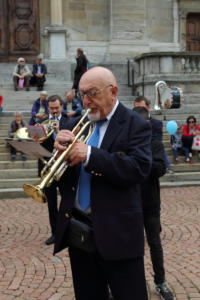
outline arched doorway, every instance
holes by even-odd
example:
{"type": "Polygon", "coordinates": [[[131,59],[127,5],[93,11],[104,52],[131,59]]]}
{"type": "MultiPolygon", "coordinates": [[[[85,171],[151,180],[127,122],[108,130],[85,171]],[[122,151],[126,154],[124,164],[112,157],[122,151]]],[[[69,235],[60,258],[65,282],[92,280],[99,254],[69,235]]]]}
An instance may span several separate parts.
{"type": "Polygon", "coordinates": [[[200,13],[190,13],[187,15],[186,26],[186,51],[191,51],[191,52],[195,51],[200,51],[200,13]]]}
{"type": "Polygon", "coordinates": [[[38,0],[0,0],[0,62],[7,62],[16,60],[17,57],[22,56],[31,61],[39,52],[39,13],[38,0]]]}

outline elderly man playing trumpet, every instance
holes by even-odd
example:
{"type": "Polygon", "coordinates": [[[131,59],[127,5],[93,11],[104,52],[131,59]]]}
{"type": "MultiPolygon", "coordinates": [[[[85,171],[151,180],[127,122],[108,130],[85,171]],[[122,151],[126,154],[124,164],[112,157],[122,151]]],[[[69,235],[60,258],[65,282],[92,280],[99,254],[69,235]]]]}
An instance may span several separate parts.
{"type": "MultiPolygon", "coordinates": [[[[140,184],[149,173],[151,165],[151,157],[150,144],[151,130],[149,124],[136,113],[126,108],[118,101],[117,96],[118,89],[115,77],[111,71],[102,67],[95,67],[85,72],[80,81],[79,88],[85,109],[90,109],[89,118],[94,124],[94,130],[86,144],[80,140],[75,143],[66,158],[70,166],[61,179],[61,201],[57,223],[54,254],[69,246],[69,253],[74,284],[75,296],[77,300],[109,300],[109,288],[114,298],[118,300],[147,300],[143,258],[144,252],[144,243],[142,213],[140,193],[140,184]],[[72,234],[78,232],[80,239],[72,234]]],[[[54,146],[61,151],[67,150],[63,143],[71,143],[76,136],[69,130],[61,130],[58,134],[54,146]]]]}

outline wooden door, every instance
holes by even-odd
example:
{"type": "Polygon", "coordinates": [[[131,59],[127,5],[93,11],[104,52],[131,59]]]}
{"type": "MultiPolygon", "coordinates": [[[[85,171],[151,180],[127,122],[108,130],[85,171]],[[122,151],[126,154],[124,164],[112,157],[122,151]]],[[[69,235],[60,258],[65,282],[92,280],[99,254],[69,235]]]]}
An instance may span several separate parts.
{"type": "Polygon", "coordinates": [[[198,13],[189,13],[187,17],[186,30],[186,50],[189,51],[193,52],[200,51],[200,14],[198,13]]]}
{"type": "Polygon", "coordinates": [[[0,14],[1,18],[0,23],[0,28],[4,28],[5,35],[0,36],[0,42],[4,47],[2,51],[3,53],[0,52],[0,60],[14,61],[20,56],[24,57],[30,61],[38,54],[40,49],[39,44],[39,17],[38,0],[0,0],[0,14]]]}
{"type": "Polygon", "coordinates": [[[8,4],[6,0],[0,0],[0,57],[7,57],[8,53],[8,34],[7,30],[8,8],[7,4],[8,4]]]}

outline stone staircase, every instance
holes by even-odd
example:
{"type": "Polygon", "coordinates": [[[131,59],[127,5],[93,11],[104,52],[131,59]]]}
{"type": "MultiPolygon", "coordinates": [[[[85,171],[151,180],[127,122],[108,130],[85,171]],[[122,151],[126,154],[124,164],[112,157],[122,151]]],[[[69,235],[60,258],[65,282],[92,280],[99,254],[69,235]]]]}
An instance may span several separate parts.
{"type": "MultiPolygon", "coordinates": [[[[13,67],[10,63],[8,68],[6,68],[6,64],[0,64],[0,95],[3,95],[4,99],[3,106],[3,112],[0,116],[0,198],[15,198],[25,196],[22,187],[23,183],[34,183],[38,180],[37,173],[37,162],[34,157],[28,156],[28,160],[24,162],[20,160],[20,155],[15,162],[10,162],[10,156],[8,147],[5,144],[5,139],[7,136],[8,128],[13,116],[14,111],[22,111],[27,121],[30,119],[30,111],[34,100],[38,98],[40,92],[37,92],[35,87],[31,87],[29,92],[22,90],[16,92],[14,91],[10,75],[12,72],[13,67]],[[6,70],[3,78],[3,67],[6,70]]],[[[200,124],[200,102],[197,94],[193,95],[185,95],[185,103],[180,109],[166,110],[151,113],[154,117],[163,121],[163,127],[164,135],[163,140],[166,151],[171,162],[172,162],[171,167],[175,174],[167,174],[160,179],[161,185],[165,187],[171,186],[200,185],[200,164],[197,156],[193,157],[194,163],[190,165],[183,162],[175,166],[172,161],[172,155],[169,143],[169,136],[166,131],[165,127],[167,122],[170,120],[175,120],[184,125],[186,118],[190,115],[195,115],[195,116],[200,124]],[[193,98],[192,102],[188,101],[193,98]]],[[[64,93],[70,89],[72,85],[71,81],[66,81],[64,77],[58,78],[52,73],[47,77],[47,81],[44,89],[48,91],[48,95],[57,94],[64,98],[64,93]]],[[[131,88],[128,88],[126,84],[124,83],[120,85],[118,98],[125,105],[130,108],[132,108],[132,103],[134,98],[131,94],[131,88]]]]}
{"type": "Polygon", "coordinates": [[[180,109],[176,109],[164,110],[157,112],[152,112],[152,116],[163,121],[163,141],[167,155],[171,163],[171,168],[174,172],[174,174],[167,174],[161,178],[160,177],[160,182],[162,187],[176,186],[192,186],[200,184],[200,158],[197,152],[193,150],[192,164],[185,163],[184,158],[180,156],[181,163],[177,164],[173,164],[173,158],[171,149],[170,144],[170,137],[166,130],[166,125],[169,120],[173,120],[181,124],[185,124],[186,119],[190,115],[194,115],[196,118],[198,123],[200,123],[200,115],[198,105],[198,103],[194,104],[187,104],[183,105],[180,109]]]}

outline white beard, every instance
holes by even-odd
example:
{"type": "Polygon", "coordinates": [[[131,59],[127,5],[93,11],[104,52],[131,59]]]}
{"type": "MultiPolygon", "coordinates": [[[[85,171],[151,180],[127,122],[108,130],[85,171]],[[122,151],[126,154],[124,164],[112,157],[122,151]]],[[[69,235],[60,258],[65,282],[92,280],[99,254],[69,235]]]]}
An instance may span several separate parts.
{"type": "Polygon", "coordinates": [[[95,122],[100,120],[100,112],[98,111],[95,113],[89,113],[88,115],[88,119],[91,121],[95,122]]]}

